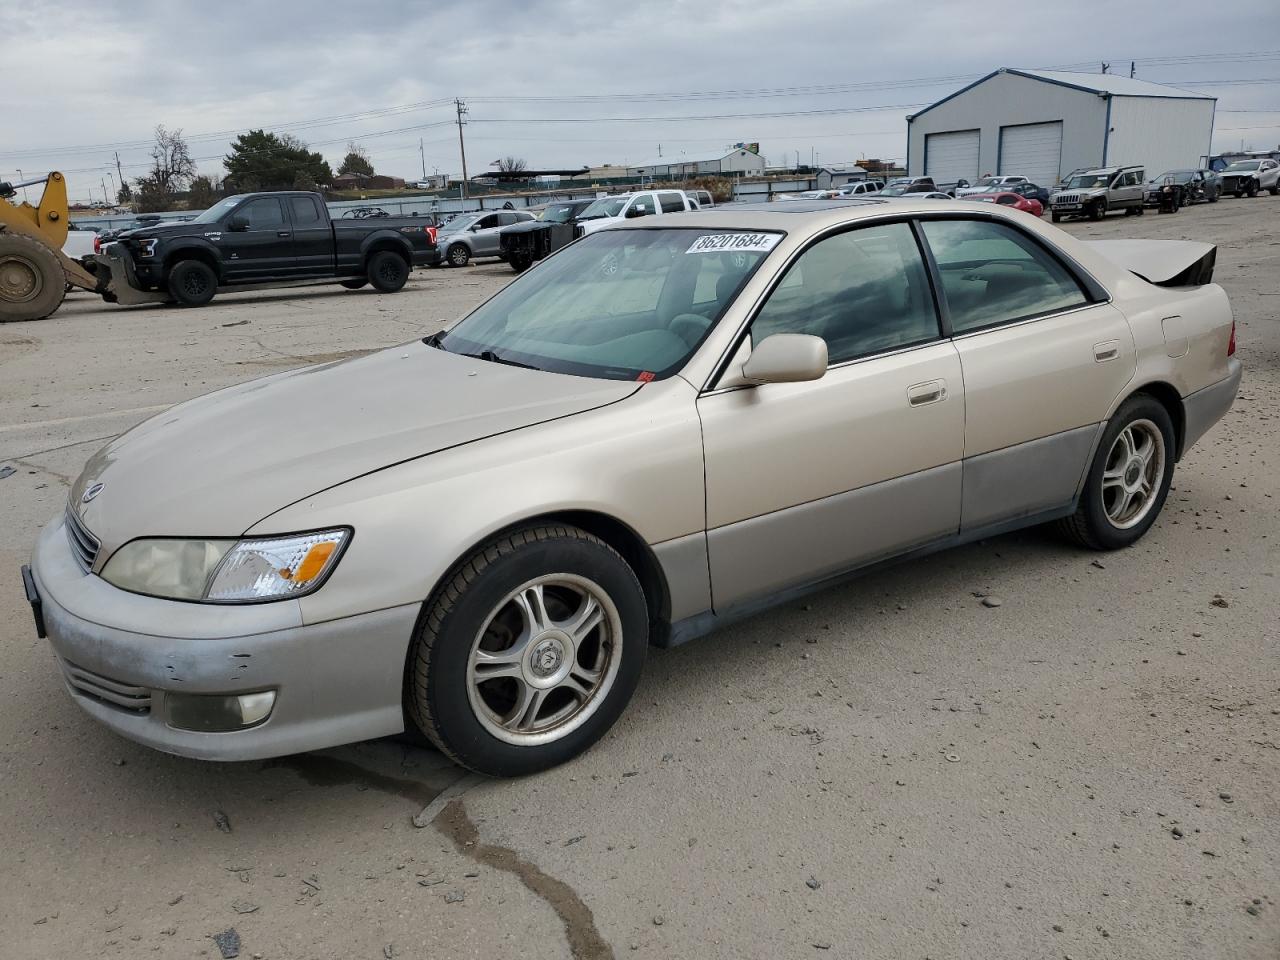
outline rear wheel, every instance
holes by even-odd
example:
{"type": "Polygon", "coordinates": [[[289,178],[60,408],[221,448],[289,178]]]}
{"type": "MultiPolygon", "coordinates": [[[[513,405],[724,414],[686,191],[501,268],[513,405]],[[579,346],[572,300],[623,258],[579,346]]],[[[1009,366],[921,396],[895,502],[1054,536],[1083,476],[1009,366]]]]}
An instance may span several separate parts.
{"type": "Polygon", "coordinates": [[[56,311],[66,295],[66,276],[56,254],[42,243],[24,235],[2,232],[0,236],[0,322],[35,320],[42,319],[56,311]]]}
{"type": "Polygon", "coordinates": [[[1167,496],[1173,472],[1175,447],[1172,421],[1166,408],[1153,397],[1141,394],[1126,400],[1111,419],[1099,445],[1087,477],[1078,508],[1073,515],[1059,522],[1060,531],[1080,545],[1097,550],[1113,550],[1131,545],[1143,536],[1158,516],[1167,496]]]}
{"type": "Polygon", "coordinates": [[[376,251],[370,258],[367,267],[367,279],[378,291],[386,293],[395,292],[404,287],[409,275],[409,265],[399,254],[387,250],[376,251]]]}
{"type": "Polygon", "coordinates": [[[1272,196],[1280,195],[1280,180],[1276,184],[1269,188],[1269,191],[1272,196]]]}
{"type": "Polygon", "coordinates": [[[216,274],[209,265],[199,260],[182,260],[170,269],[166,285],[168,291],[173,300],[181,306],[196,307],[208,304],[216,294],[217,282],[216,274]]]}
{"type": "Polygon", "coordinates": [[[471,255],[469,248],[465,244],[457,243],[448,248],[447,255],[447,259],[450,265],[454,267],[464,267],[469,263],[471,255]]]}
{"type": "Polygon", "coordinates": [[[640,585],[628,564],[602,540],[574,527],[549,525],[528,528],[494,540],[465,559],[430,602],[420,623],[408,661],[405,687],[407,713],[419,730],[456,762],[490,776],[515,776],[537,772],[571,759],[599,739],[622,713],[638,682],[648,642],[647,606],[640,585]]]}

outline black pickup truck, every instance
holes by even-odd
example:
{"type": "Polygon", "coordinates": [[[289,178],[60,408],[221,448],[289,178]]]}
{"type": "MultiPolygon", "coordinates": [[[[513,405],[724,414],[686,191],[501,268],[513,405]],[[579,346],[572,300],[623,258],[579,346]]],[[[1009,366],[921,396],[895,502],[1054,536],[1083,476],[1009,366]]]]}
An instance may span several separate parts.
{"type": "Polygon", "coordinates": [[[332,220],[320,195],[308,191],[241,194],[222,200],[190,221],[139,227],[120,236],[94,258],[100,288],[107,299],[129,304],[165,298],[190,307],[207,304],[217,292],[335,282],[353,290],[369,284],[384,293],[402,289],[413,266],[424,265],[434,256],[436,229],[429,219],[389,217],[332,220]]]}

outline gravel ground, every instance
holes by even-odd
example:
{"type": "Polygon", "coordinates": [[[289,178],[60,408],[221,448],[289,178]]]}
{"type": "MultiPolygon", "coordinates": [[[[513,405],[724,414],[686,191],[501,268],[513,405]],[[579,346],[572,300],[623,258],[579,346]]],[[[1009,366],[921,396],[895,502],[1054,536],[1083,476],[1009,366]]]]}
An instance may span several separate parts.
{"type": "Polygon", "coordinates": [[[230,296],[201,311],[111,308],[78,294],[51,320],[0,327],[0,462],[17,470],[0,481],[0,703],[0,921],[6,957],[224,956],[279,958],[603,957],[1176,958],[1280,957],[1280,630],[1277,626],[1280,354],[1280,201],[1268,196],[1066,228],[1084,236],[1194,238],[1219,243],[1218,275],[1235,307],[1246,375],[1236,407],[1181,463],[1162,519],[1135,549],[1097,557],[1032,531],[991,540],[852,582],[672,651],[652,651],[640,691],[616,730],[578,762],[517,782],[474,782],[435,754],[388,739],[274,762],[216,765],[161,755],[113,736],[80,712],[63,690],[45,643],[35,638],[17,574],[41,525],[62,508],[66,487],[98,445],[164,406],[246,378],[411,340],[459,314],[512,277],[503,265],[419,272],[399,296],[319,290],[230,296]]]}

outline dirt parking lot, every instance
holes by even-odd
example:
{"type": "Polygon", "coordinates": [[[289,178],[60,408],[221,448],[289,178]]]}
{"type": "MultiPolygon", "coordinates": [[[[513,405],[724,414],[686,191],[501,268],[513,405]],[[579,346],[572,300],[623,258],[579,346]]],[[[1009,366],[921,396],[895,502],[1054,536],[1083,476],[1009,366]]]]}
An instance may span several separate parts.
{"type": "Polygon", "coordinates": [[[36,639],[18,574],[41,525],[62,509],[68,485],[105,440],[174,402],[261,374],[363,353],[427,334],[512,278],[504,265],[418,272],[400,295],[324,289],[224,296],[207,309],[114,308],[77,294],[50,320],[0,327],[0,463],[17,471],[0,480],[0,870],[0,956],[33,958],[222,956],[234,930],[242,958],[793,958],[1280,958],[1280,379],[1280,200],[1268,196],[1066,228],[1083,236],[1192,238],[1219,244],[1218,276],[1235,306],[1245,378],[1235,409],[1181,463],[1163,517],[1138,547],[1113,555],[1086,554],[1035,531],[994,539],[864,578],[670,651],[652,650],[638,695],[617,727],[582,759],[545,774],[511,782],[476,782],[433,753],[391,739],[271,762],[217,765],[162,755],[118,738],[81,713],[66,694],[46,643],[36,639]]]}

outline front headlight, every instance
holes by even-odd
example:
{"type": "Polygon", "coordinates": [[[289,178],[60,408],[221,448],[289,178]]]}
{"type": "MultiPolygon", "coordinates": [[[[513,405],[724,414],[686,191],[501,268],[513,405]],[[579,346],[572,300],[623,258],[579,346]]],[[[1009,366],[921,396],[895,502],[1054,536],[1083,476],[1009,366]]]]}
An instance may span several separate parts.
{"type": "Polygon", "coordinates": [[[114,553],[101,573],[104,580],[122,589],[157,597],[220,603],[254,602],[301,596],[318,589],[335,566],[351,534],[347,528],[279,537],[230,540],[147,539],[130,542],[114,553]]]}
{"type": "Polygon", "coordinates": [[[159,241],[157,237],[138,241],[140,258],[150,258],[154,257],[156,247],[159,241]]]}

